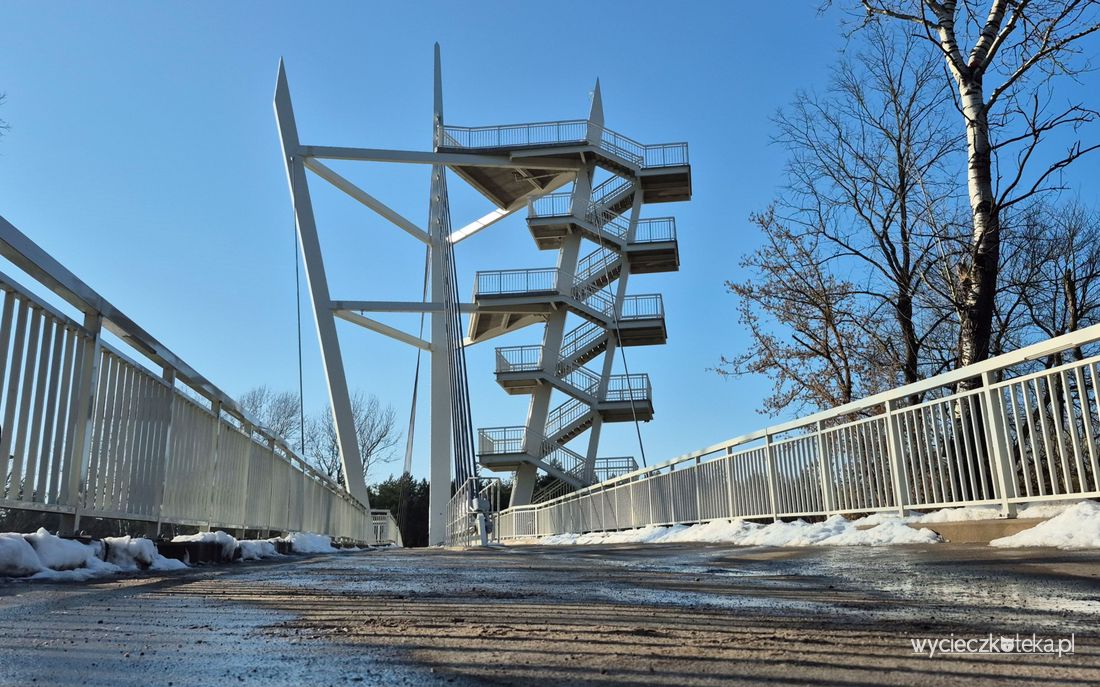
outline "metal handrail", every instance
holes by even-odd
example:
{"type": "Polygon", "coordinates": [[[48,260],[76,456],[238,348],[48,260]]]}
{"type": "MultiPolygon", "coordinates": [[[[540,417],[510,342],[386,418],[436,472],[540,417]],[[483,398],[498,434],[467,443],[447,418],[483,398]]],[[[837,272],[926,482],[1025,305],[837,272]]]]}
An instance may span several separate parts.
{"type": "Polygon", "coordinates": [[[576,366],[565,372],[561,377],[565,382],[591,396],[596,394],[600,386],[601,377],[584,366],[576,366]]]}
{"type": "Polygon", "coordinates": [[[475,276],[474,296],[513,294],[541,292],[557,292],[558,269],[554,268],[533,268],[528,269],[479,271],[475,276]]]}
{"type": "Polygon", "coordinates": [[[479,127],[467,127],[448,125],[443,126],[444,147],[479,149],[532,147],[584,143],[593,145],[641,168],[679,166],[688,165],[688,145],[682,142],[645,145],[619,133],[585,120],[561,120],[563,121],[479,127]]]}
{"type": "Polygon", "coordinates": [[[619,213],[598,202],[591,202],[587,209],[585,219],[599,231],[607,234],[619,240],[625,239],[629,233],[629,222],[623,219],[619,213]]]}
{"type": "Polygon", "coordinates": [[[573,192],[568,192],[546,194],[528,201],[528,217],[567,217],[572,215],[573,192]]]}
{"type": "Polygon", "coordinates": [[[523,346],[500,347],[496,349],[496,373],[536,371],[542,369],[543,345],[527,345],[523,346]]]}
{"type": "Polygon", "coordinates": [[[525,448],[526,428],[522,426],[512,426],[508,427],[483,428],[478,430],[478,454],[504,454],[525,453],[525,448]]]}
{"type": "Polygon", "coordinates": [[[612,375],[609,379],[607,390],[602,396],[602,400],[611,402],[626,401],[643,401],[650,400],[652,396],[651,384],[648,374],[641,373],[634,374],[612,375]]]}
{"type": "Polygon", "coordinates": [[[632,472],[638,469],[637,461],[632,457],[626,456],[624,457],[600,457],[596,459],[593,471],[597,481],[604,481],[625,474],[632,472]]]}
{"type": "Polygon", "coordinates": [[[661,294],[642,294],[627,296],[623,299],[622,309],[619,315],[619,320],[658,319],[664,319],[663,299],[661,294]]]}
{"type": "Polygon", "coordinates": [[[579,352],[607,335],[606,329],[594,323],[587,322],[567,332],[563,338],[560,355],[562,359],[569,359],[579,352]]]}
{"type": "Polygon", "coordinates": [[[637,224],[634,236],[631,243],[637,244],[676,241],[676,228],[675,219],[671,217],[640,219],[637,224]]]}
{"type": "Polygon", "coordinates": [[[615,175],[610,177],[593,188],[590,194],[589,201],[606,205],[612,205],[620,199],[620,196],[627,196],[633,189],[633,182],[626,178],[615,175]]]}
{"type": "Polygon", "coordinates": [[[601,247],[580,259],[577,264],[576,275],[576,281],[586,282],[605,273],[610,274],[612,265],[621,258],[617,252],[605,247],[601,247]]]}
{"type": "Polygon", "coordinates": [[[548,436],[553,436],[591,411],[590,405],[577,399],[571,399],[552,409],[547,416],[545,431],[548,436]]]}
{"type": "Polygon", "coordinates": [[[541,444],[540,457],[544,462],[555,466],[567,473],[579,478],[582,477],[586,461],[585,457],[543,436],[541,444]]]}

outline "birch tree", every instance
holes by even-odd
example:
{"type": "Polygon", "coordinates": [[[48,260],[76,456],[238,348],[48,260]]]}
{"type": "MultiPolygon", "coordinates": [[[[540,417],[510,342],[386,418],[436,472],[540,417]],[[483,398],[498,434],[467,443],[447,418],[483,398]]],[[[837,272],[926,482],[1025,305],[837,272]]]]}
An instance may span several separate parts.
{"type": "Polygon", "coordinates": [[[870,23],[882,19],[904,22],[933,47],[952,83],[956,106],[965,128],[967,190],[971,220],[968,249],[955,268],[958,322],[958,365],[975,363],[989,356],[1001,259],[1003,212],[1059,185],[1062,170],[1095,147],[1076,138],[1057,154],[1045,148],[1053,132],[1073,131],[1095,120],[1097,113],[1081,102],[1064,102],[1054,96],[1053,80],[1069,81],[1089,67],[1081,46],[1084,39],[1100,30],[1100,0],[861,0],[870,23]]]}

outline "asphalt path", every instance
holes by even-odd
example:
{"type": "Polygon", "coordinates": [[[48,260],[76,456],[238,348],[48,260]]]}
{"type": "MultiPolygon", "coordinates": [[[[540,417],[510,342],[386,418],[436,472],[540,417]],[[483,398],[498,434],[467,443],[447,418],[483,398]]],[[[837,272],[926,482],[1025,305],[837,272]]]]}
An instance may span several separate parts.
{"type": "Polygon", "coordinates": [[[873,685],[1026,684],[1096,685],[1100,680],[1100,552],[993,549],[985,546],[817,547],[795,549],[679,544],[582,547],[517,547],[500,550],[389,550],[283,559],[71,583],[0,580],[0,685],[128,685],[574,684],[726,685],[735,684],[873,685]],[[1074,654],[1037,654],[1001,639],[1068,641],[1072,634],[1074,654]],[[915,652],[913,642],[928,640],[992,653],[915,652]]]}

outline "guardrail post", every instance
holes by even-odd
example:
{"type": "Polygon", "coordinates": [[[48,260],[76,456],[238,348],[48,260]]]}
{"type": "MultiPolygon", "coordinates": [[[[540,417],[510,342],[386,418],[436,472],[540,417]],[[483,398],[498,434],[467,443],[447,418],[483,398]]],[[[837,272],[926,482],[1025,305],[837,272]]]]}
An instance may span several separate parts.
{"type": "Polygon", "coordinates": [[[986,409],[986,416],[984,424],[986,428],[986,436],[997,477],[996,486],[1000,497],[1002,516],[1008,518],[1015,518],[1017,514],[1017,504],[1009,499],[1017,497],[1017,486],[1011,458],[1006,449],[1008,438],[1004,414],[1003,397],[992,388],[994,380],[991,372],[982,373],[983,393],[986,409]]]}
{"type": "Polygon", "coordinates": [[[733,468],[732,466],[733,458],[731,451],[727,449],[725,458],[723,460],[726,467],[727,489],[728,513],[729,518],[732,519],[735,517],[735,498],[734,491],[733,468]]]}
{"type": "Polygon", "coordinates": [[[80,348],[79,375],[73,395],[74,401],[71,423],[73,440],[62,491],[65,505],[73,508],[73,512],[62,516],[62,529],[74,533],[79,532],[81,513],[84,507],[85,494],[90,466],[90,458],[96,397],[98,393],[99,370],[102,344],[102,316],[98,313],[85,313],[84,330],[89,337],[80,348]]]}
{"type": "MultiPolygon", "coordinates": [[[[269,538],[271,532],[272,514],[271,509],[274,505],[275,491],[275,473],[274,469],[267,470],[269,477],[269,487],[268,510],[267,514],[264,519],[264,527],[262,531],[262,538],[269,538]]],[[[276,440],[272,437],[268,437],[269,460],[272,467],[276,464],[277,457],[276,452],[276,440]]]]}
{"type": "Polygon", "coordinates": [[[897,425],[898,417],[895,412],[897,402],[889,399],[885,404],[885,419],[887,431],[887,452],[891,473],[891,477],[894,487],[894,496],[899,514],[904,516],[906,507],[910,499],[908,480],[908,472],[903,460],[904,452],[900,432],[897,425]]]}
{"type": "Polygon", "coordinates": [[[699,477],[701,461],[701,457],[696,457],[693,478],[695,493],[696,509],[695,518],[697,522],[702,520],[701,496],[700,492],[699,477]]]}
{"type": "Polygon", "coordinates": [[[162,378],[167,385],[166,408],[166,425],[161,445],[162,476],[157,499],[157,532],[159,536],[164,517],[164,504],[171,458],[172,437],[175,396],[175,384],[176,374],[174,369],[168,366],[163,366],[162,378]]]}
{"type": "Polygon", "coordinates": [[[771,513],[774,522],[778,520],[778,509],[775,479],[775,470],[773,452],[770,433],[765,433],[765,447],[766,469],[768,495],[771,513]]]}
{"type": "Polygon", "coordinates": [[[816,444],[819,468],[822,490],[823,510],[826,515],[837,506],[835,496],[832,492],[833,486],[832,480],[830,475],[828,458],[826,454],[824,436],[823,430],[824,426],[822,421],[818,421],[815,426],[816,436],[816,444]]]}

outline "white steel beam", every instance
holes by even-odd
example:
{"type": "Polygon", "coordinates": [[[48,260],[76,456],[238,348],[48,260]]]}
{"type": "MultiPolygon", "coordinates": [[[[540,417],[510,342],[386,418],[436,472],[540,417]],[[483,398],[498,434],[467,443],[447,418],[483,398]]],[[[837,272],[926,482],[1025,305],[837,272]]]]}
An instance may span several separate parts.
{"type": "Polygon", "coordinates": [[[432,348],[429,342],[390,326],[367,317],[357,312],[338,309],[333,311],[334,316],[397,340],[427,351],[431,352],[432,348]]]}
{"type": "Polygon", "coordinates": [[[531,198],[553,192],[573,180],[573,175],[558,175],[545,188],[533,190],[518,199],[509,208],[497,208],[480,218],[468,224],[456,231],[452,232],[450,239],[451,243],[456,244],[465,239],[476,234],[503,219],[526,207],[531,198]]]}
{"type": "MultiPolygon", "coordinates": [[[[295,212],[297,231],[313,307],[323,363],[327,378],[330,402],[341,460],[345,489],[369,511],[369,504],[345,372],[333,315],[329,307],[330,300],[326,275],[303,160],[300,154],[298,137],[284,64],[280,59],[274,106],[290,191],[295,212]]],[[[367,532],[368,542],[373,542],[373,527],[367,532]]]]}
{"type": "Polygon", "coordinates": [[[581,166],[578,162],[565,159],[537,157],[524,157],[521,161],[508,156],[465,153],[441,153],[422,151],[412,151],[325,146],[302,146],[300,150],[302,155],[309,158],[415,164],[441,164],[451,167],[490,167],[513,168],[534,168],[555,171],[575,171],[581,166]]]}
{"type": "MultiPolygon", "coordinates": [[[[348,310],[368,312],[397,312],[420,313],[442,312],[444,307],[442,303],[414,301],[376,301],[354,300],[339,300],[331,302],[331,309],[336,310],[348,310]]],[[[479,308],[476,303],[460,303],[459,307],[462,312],[471,313],[478,312],[479,308]]]]}
{"type": "Polygon", "coordinates": [[[372,210],[425,244],[430,244],[430,238],[428,233],[413,223],[330,168],[313,159],[305,158],[304,163],[306,167],[348,195],[372,210]]]}

